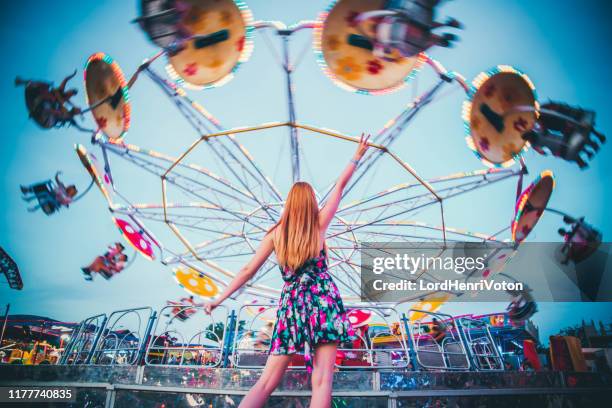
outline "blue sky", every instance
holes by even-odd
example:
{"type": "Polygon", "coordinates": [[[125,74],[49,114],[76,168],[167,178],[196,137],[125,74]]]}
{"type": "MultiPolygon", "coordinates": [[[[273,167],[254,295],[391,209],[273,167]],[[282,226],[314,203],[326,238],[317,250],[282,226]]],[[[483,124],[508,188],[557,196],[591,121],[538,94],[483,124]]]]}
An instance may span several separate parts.
{"type": "MultiPolygon", "coordinates": [[[[28,120],[21,90],[11,86],[15,75],[58,81],[77,67],[80,73],[73,82],[82,91],[75,99],[83,104],[82,67],[88,55],[101,50],[113,56],[128,74],[156,49],[130,21],[137,15],[137,1],[116,1],[96,2],[52,2],[22,1],[3,8],[1,29],[4,60],[0,69],[5,87],[2,102],[4,136],[0,142],[0,157],[3,167],[0,189],[0,243],[19,264],[25,287],[21,293],[0,285],[0,303],[11,302],[13,312],[39,314],[74,322],[98,312],[145,305],[157,307],[183,294],[166,266],[139,259],[126,272],[110,281],[83,282],[79,270],[111,242],[120,240],[99,193],[94,191],[68,210],[50,217],[28,213],[19,193],[18,185],[47,178],[61,168],[65,178],[84,188],[89,181],[72,148],[73,143],[88,144],[88,136],[73,129],[42,131],[28,120]]],[[[612,36],[610,5],[605,0],[576,2],[547,0],[527,1],[458,0],[447,3],[441,11],[462,21],[467,26],[456,49],[434,49],[431,55],[469,79],[497,64],[511,64],[525,71],[535,84],[541,101],[552,98],[598,110],[598,127],[609,134],[612,120],[609,100],[612,78],[607,74],[611,60],[609,41],[612,36]]],[[[353,134],[378,129],[408,103],[414,92],[411,87],[390,95],[374,97],[351,94],[336,87],[321,72],[309,47],[309,33],[300,33],[291,46],[296,54],[306,49],[302,63],[295,75],[298,118],[304,122],[353,134]]],[[[220,88],[190,94],[231,127],[286,119],[283,74],[258,33],[252,58],[238,71],[235,80],[220,88]]],[[[426,178],[483,167],[465,145],[461,117],[462,92],[454,91],[425,110],[397,142],[394,149],[426,178]]],[[[526,156],[532,177],[543,169],[552,168],[558,179],[551,205],[575,215],[584,215],[608,237],[612,234],[612,222],[606,210],[612,202],[609,184],[612,162],[612,152],[606,144],[588,170],[580,171],[576,165],[530,153],[526,156]]],[[[132,89],[133,121],[127,141],[169,153],[181,152],[196,136],[154,85],[141,79],[132,89]]],[[[449,225],[476,231],[492,232],[507,224],[511,215],[515,186],[513,182],[448,203],[449,225]]],[[[583,318],[611,320],[610,304],[541,304],[535,319],[545,335],[583,318]]],[[[280,20],[289,23],[313,18],[328,5],[326,1],[303,1],[253,0],[248,3],[256,19],[280,20]]],[[[350,152],[345,148],[317,149],[308,152],[307,160],[314,173],[337,174],[350,152]]],[[[126,192],[145,196],[158,194],[158,181],[144,184],[126,167],[116,176],[126,192]]],[[[555,241],[559,218],[546,214],[530,238],[536,241],[555,241]]],[[[450,313],[482,313],[502,310],[506,305],[452,304],[443,309],[450,313]]],[[[265,168],[276,162],[276,156],[264,145],[252,143],[253,154],[265,168]]],[[[432,80],[431,72],[422,72],[417,87],[421,93],[432,80]]],[[[286,178],[287,171],[277,177],[286,178]]]]}

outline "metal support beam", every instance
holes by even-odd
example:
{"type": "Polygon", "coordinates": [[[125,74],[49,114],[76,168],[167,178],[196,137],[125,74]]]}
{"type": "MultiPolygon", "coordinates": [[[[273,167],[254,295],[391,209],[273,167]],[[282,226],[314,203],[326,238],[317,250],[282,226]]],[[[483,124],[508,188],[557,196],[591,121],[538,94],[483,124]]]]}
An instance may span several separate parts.
{"type": "Polygon", "coordinates": [[[144,335],[141,340],[140,346],[138,351],[138,355],[136,359],[136,364],[140,365],[144,365],[144,356],[148,346],[152,337],[150,339],[152,329],[157,318],[157,312],[155,311],[150,315],[144,335]]]}
{"type": "Polygon", "coordinates": [[[2,342],[4,338],[5,331],[7,324],[10,307],[10,303],[7,303],[6,305],[4,318],[3,321],[2,329],[0,333],[0,349],[2,346],[2,342]]]}
{"type": "MultiPolygon", "coordinates": [[[[283,53],[283,69],[285,73],[286,82],[289,123],[296,123],[296,116],[294,98],[294,92],[292,78],[293,68],[290,61],[289,42],[289,37],[292,33],[292,31],[283,31],[282,37],[283,53]]],[[[292,170],[293,183],[300,179],[300,158],[298,134],[298,129],[294,126],[289,127],[290,147],[292,170]]]]}

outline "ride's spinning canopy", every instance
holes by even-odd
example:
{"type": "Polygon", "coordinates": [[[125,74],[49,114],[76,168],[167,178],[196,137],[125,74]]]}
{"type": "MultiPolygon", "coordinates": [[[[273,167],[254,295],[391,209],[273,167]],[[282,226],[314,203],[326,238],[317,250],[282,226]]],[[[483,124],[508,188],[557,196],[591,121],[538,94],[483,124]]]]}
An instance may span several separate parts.
{"type": "MultiPolygon", "coordinates": [[[[368,152],[358,166],[327,234],[330,271],[347,301],[363,300],[359,280],[360,242],[447,242],[460,241],[489,242],[505,241],[495,233],[477,233],[447,226],[444,207],[455,197],[506,180],[523,177],[526,171],[523,153],[530,145],[522,135],[534,127],[539,115],[535,89],[529,78],[518,69],[503,64],[477,77],[470,87],[460,74],[449,70],[425,52],[424,44],[431,45],[431,36],[412,53],[390,41],[382,54],[378,48],[382,32],[395,24],[376,18],[370,13],[389,9],[391,1],[340,0],[334,3],[314,21],[305,21],[289,26],[279,22],[255,21],[245,4],[236,1],[188,0],[160,1],[142,0],[138,22],[150,40],[161,49],[143,62],[128,82],[115,60],[102,52],[91,55],[85,69],[85,85],[88,104],[97,125],[94,143],[101,153],[94,155],[77,145],[79,158],[102,192],[115,221],[128,242],[143,256],[173,266],[176,280],[191,294],[206,298],[216,296],[252,256],[263,236],[279,220],[290,181],[307,180],[314,184],[320,206],[326,202],[340,168],[334,169],[337,159],[318,163],[318,174],[307,174],[309,152],[331,150],[351,152],[358,140],[355,136],[299,122],[295,108],[293,75],[301,58],[292,58],[290,42],[296,32],[312,29],[314,49],[325,74],[344,89],[375,96],[399,89],[422,69],[430,67],[437,82],[414,100],[373,135],[368,152]],[[271,33],[283,41],[279,61],[286,78],[288,120],[227,129],[184,88],[208,88],[225,84],[250,54],[253,35],[271,33]],[[395,142],[421,109],[435,101],[445,86],[466,91],[468,98],[463,110],[469,145],[488,168],[425,179],[392,148],[395,142]],[[188,144],[176,139],[176,146],[185,145],[174,155],[130,144],[125,137],[130,124],[129,87],[133,85],[141,72],[173,102],[198,136],[188,144]],[[138,183],[148,174],[158,187],[157,200],[139,200],[138,188],[126,191],[120,188],[128,177],[119,162],[142,170],[138,183]],[[290,177],[281,178],[273,167],[262,165],[251,151],[260,151],[263,144],[267,152],[291,168],[290,177]],[[289,153],[271,153],[281,136],[285,139],[288,133],[289,153]],[[160,57],[166,57],[168,78],[153,66],[160,57]],[[402,177],[399,183],[389,182],[395,177],[402,177]]],[[[489,258],[484,269],[470,272],[469,279],[487,279],[500,272],[538,221],[552,191],[552,178],[544,175],[519,198],[514,222],[502,231],[511,230],[511,249],[501,248],[489,258]]],[[[243,291],[264,299],[276,298],[280,292],[278,265],[272,256],[243,291]]],[[[417,291],[402,301],[417,302],[424,312],[433,311],[461,292],[417,291]]],[[[424,17],[402,7],[402,18],[413,24],[424,17]]],[[[405,41],[423,39],[424,33],[405,31],[399,36],[405,41]]],[[[436,281],[425,270],[421,278],[436,281]]]]}

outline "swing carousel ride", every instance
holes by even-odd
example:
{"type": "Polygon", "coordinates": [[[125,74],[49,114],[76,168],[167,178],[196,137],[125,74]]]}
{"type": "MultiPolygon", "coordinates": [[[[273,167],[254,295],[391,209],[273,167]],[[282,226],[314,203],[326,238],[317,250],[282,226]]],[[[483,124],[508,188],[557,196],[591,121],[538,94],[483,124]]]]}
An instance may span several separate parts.
{"type": "MultiPolygon", "coordinates": [[[[305,144],[320,143],[349,151],[360,138],[299,121],[294,102],[294,72],[300,61],[292,53],[292,40],[298,32],[311,31],[313,49],[323,73],[339,88],[375,99],[410,87],[426,69],[436,77],[433,84],[373,134],[368,151],[345,191],[345,197],[328,232],[330,271],[347,303],[364,301],[360,295],[360,242],[483,242],[500,246],[487,260],[484,270],[472,271],[468,278],[487,279],[502,272],[547,208],[555,183],[552,171],[544,171],[525,189],[521,188],[528,171],[524,154],[530,148],[585,167],[606,138],[594,129],[595,113],[559,102],[540,104],[531,78],[514,66],[500,65],[482,73],[470,82],[457,72],[448,69],[428,54],[432,47],[451,47],[457,35],[440,31],[462,29],[458,20],[436,21],[438,1],[335,0],[316,20],[287,25],[281,22],[255,20],[247,5],[238,0],[141,0],[140,15],[134,21],[160,50],[145,60],[128,79],[117,62],[109,55],[98,51],[89,57],[84,68],[84,91],[87,109],[76,108],[69,100],[73,94],[53,89],[47,82],[23,81],[29,115],[44,129],[69,125],[91,134],[91,148],[78,143],[74,150],[108,205],[111,218],[127,242],[144,258],[170,266],[177,282],[192,296],[213,299],[251,257],[263,236],[279,218],[285,194],[293,181],[307,180],[315,187],[321,205],[333,186],[334,171],[325,171],[326,163],[319,163],[323,176],[307,177],[305,144]],[[271,37],[279,41],[278,62],[284,74],[288,119],[243,127],[225,126],[195,99],[195,95],[228,83],[249,59],[258,36],[269,46],[271,37]],[[485,167],[479,170],[425,179],[392,148],[422,109],[434,104],[444,90],[459,90],[466,93],[462,111],[468,148],[485,167]],[[131,118],[131,106],[140,102],[130,98],[130,88],[145,81],[160,89],[198,136],[177,156],[131,144],[128,132],[138,132],[138,121],[131,118]],[[517,192],[514,217],[500,232],[476,233],[454,228],[445,222],[445,210],[455,197],[515,179],[517,192]],[[290,177],[272,177],[246,146],[256,137],[258,144],[274,143],[266,134],[281,134],[287,144],[290,177]],[[137,191],[121,189],[123,182],[138,172],[141,182],[158,186],[158,201],[141,202],[137,191]],[[387,170],[402,175],[396,183],[383,175],[387,170]],[[90,130],[80,124],[87,114],[94,118],[90,130]],[[416,221],[427,210],[437,222],[416,221]]],[[[278,267],[272,256],[240,294],[255,309],[280,295],[278,267]]],[[[416,292],[401,302],[417,303],[414,309],[433,310],[452,298],[464,295],[458,292],[416,292]]],[[[437,280],[424,271],[422,279],[437,280]]]]}

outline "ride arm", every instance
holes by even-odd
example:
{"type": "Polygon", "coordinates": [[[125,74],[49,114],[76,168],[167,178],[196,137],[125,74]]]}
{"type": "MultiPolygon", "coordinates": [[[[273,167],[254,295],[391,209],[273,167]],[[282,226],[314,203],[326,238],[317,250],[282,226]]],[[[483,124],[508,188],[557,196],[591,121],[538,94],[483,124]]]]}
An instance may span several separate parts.
{"type": "Polygon", "coordinates": [[[339,206],[342,197],[343,191],[353,175],[359,161],[363,157],[369,146],[368,142],[369,142],[370,135],[366,136],[362,133],[358,148],[350,162],[343,171],[336,182],[332,191],[330,194],[328,199],[319,214],[319,230],[326,231],[339,206]]]}
{"type": "Polygon", "coordinates": [[[221,294],[213,303],[214,306],[217,306],[248,282],[257,272],[271,254],[274,248],[272,234],[268,233],[264,237],[251,260],[245,265],[229,284],[221,294]]]}

